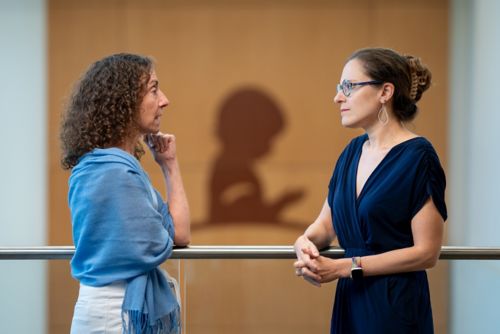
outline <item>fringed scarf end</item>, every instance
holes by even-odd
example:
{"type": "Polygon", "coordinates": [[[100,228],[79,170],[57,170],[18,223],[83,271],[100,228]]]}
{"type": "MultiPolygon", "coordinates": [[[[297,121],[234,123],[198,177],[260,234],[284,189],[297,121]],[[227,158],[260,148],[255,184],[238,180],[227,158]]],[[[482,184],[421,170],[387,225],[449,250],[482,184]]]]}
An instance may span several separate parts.
{"type": "Polygon", "coordinates": [[[158,319],[152,324],[150,324],[150,320],[148,314],[143,313],[140,311],[130,310],[126,311],[122,311],[122,318],[123,334],[181,334],[180,313],[180,307],[177,306],[174,310],[162,318],[158,319]]]}

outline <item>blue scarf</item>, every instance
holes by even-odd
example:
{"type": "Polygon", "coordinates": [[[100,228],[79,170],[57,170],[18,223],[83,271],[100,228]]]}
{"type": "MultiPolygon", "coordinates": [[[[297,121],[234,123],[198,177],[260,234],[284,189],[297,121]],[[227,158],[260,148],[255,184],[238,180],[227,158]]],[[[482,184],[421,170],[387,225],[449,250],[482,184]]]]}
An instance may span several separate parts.
{"type": "Polygon", "coordinates": [[[167,204],[163,202],[161,195],[152,187],[149,179],[137,160],[133,156],[118,148],[96,149],[84,155],[73,169],[69,181],[69,203],[72,218],[75,253],[71,261],[72,276],[84,284],[96,287],[104,286],[119,280],[126,280],[127,284],[122,309],[122,316],[125,333],[180,333],[179,316],[179,304],[165,277],[157,267],[172,254],[174,230],[172,220],[167,204]]]}

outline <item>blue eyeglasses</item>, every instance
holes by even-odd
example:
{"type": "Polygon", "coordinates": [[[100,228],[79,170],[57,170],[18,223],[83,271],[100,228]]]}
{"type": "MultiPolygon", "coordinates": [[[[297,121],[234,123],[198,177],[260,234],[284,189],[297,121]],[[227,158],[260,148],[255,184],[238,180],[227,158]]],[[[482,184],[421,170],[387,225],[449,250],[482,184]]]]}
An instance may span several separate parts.
{"type": "Polygon", "coordinates": [[[354,82],[354,83],[348,80],[343,80],[342,83],[337,85],[337,93],[341,91],[342,91],[345,96],[348,97],[350,96],[355,86],[359,86],[372,85],[382,84],[383,82],[378,80],[374,80],[361,82],[354,82]]]}

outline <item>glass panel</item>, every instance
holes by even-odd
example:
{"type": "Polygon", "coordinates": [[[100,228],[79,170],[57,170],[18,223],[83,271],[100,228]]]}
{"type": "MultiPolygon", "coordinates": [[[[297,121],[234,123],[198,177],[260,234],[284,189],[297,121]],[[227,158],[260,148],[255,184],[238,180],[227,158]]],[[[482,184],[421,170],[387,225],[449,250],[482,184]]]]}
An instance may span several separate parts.
{"type": "Polygon", "coordinates": [[[449,261],[450,267],[450,277],[452,277],[450,293],[451,299],[450,324],[449,333],[456,333],[460,334],[469,333],[500,333],[500,316],[498,305],[500,298],[500,261],[481,260],[483,261],[449,261]]]}
{"type": "Polygon", "coordinates": [[[186,293],[185,292],[185,286],[182,274],[183,272],[183,260],[171,259],[162,264],[161,268],[165,270],[171,278],[174,278],[179,290],[180,303],[181,309],[181,318],[182,332],[186,334],[186,318],[185,320],[186,311],[184,303],[186,293]]]}
{"type": "Polygon", "coordinates": [[[78,296],[78,291],[79,283],[72,278],[70,271],[70,265],[68,260],[51,260],[49,261],[48,302],[49,309],[48,316],[48,328],[47,333],[61,334],[65,333],[65,334],[69,333],[73,314],[74,306],[78,296]]]}
{"type": "MultiPolygon", "coordinates": [[[[326,284],[319,288],[314,287],[294,275],[293,260],[272,259],[268,260],[198,260],[169,260],[161,266],[179,282],[181,298],[183,334],[210,333],[222,334],[227,333],[274,333],[327,333],[329,329],[331,310],[334,295],[335,283],[326,284]]],[[[3,305],[0,325],[1,333],[19,332],[54,333],[69,333],[74,306],[78,293],[78,282],[71,277],[69,261],[63,260],[39,261],[21,260],[1,260],[0,267],[4,284],[0,292],[0,299],[3,305]],[[46,323],[46,329],[29,330],[28,326],[34,323],[46,323]],[[39,298],[41,292],[47,291],[46,298],[39,298]],[[9,329],[8,324],[13,324],[15,330],[9,329]],[[48,280],[44,278],[48,267],[48,280]]],[[[446,333],[449,329],[447,325],[448,307],[448,265],[455,262],[441,260],[436,267],[428,271],[435,328],[436,333],[446,333]]],[[[486,266],[490,261],[467,261],[466,266],[486,266]]]]}
{"type": "Polygon", "coordinates": [[[182,260],[185,262],[184,275],[186,290],[184,305],[187,320],[186,333],[193,334],[201,333],[206,334],[243,333],[275,334],[282,333],[327,333],[329,329],[331,310],[335,284],[328,284],[319,289],[307,283],[301,278],[294,276],[293,260],[182,260]]]}
{"type": "Polygon", "coordinates": [[[47,310],[46,305],[46,262],[25,260],[20,261],[12,260],[0,260],[0,333],[45,333],[46,319],[47,310]]]}
{"type": "Polygon", "coordinates": [[[434,268],[427,270],[431,299],[431,305],[433,314],[434,330],[435,333],[450,333],[448,326],[449,321],[448,317],[449,305],[449,288],[450,284],[449,273],[449,265],[450,261],[440,260],[434,268]]]}
{"type": "MultiPolygon", "coordinates": [[[[315,287],[294,275],[293,260],[184,260],[183,277],[185,286],[184,305],[185,333],[193,334],[226,333],[261,334],[298,333],[328,333],[336,283],[325,284],[320,288],[315,287]]],[[[447,333],[448,261],[439,261],[436,267],[428,271],[435,328],[437,333],[447,333]]]]}
{"type": "MultiPolygon", "coordinates": [[[[71,323],[73,314],[74,306],[78,296],[79,283],[71,276],[69,260],[53,260],[49,262],[49,281],[48,286],[49,288],[47,301],[49,306],[48,319],[48,328],[47,332],[53,334],[66,334],[70,332],[71,323]]],[[[169,260],[160,267],[165,269],[171,277],[175,278],[178,282],[182,282],[180,278],[181,266],[181,260],[169,260]]],[[[181,309],[182,315],[187,313],[181,309]]],[[[181,296],[184,294],[181,286],[181,296]]]]}

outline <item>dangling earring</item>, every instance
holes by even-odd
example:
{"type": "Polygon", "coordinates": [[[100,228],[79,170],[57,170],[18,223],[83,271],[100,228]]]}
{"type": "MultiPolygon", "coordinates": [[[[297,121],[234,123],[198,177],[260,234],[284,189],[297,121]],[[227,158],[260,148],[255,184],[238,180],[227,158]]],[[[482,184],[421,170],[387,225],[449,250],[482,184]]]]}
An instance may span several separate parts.
{"type": "Polygon", "coordinates": [[[385,107],[385,104],[382,104],[382,106],[379,111],[378,114],[378,119],[382,124],[384,127],[389,121],[389,116],[385,107]]]}

